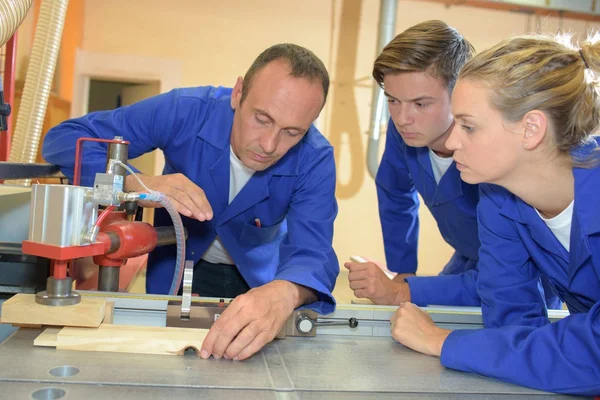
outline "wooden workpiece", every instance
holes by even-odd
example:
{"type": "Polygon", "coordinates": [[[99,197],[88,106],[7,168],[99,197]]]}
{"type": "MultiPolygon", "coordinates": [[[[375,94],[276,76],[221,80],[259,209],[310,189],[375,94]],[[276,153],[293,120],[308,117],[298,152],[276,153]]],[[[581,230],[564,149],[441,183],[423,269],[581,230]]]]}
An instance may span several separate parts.
{"type": "Polygon", "coordinates": [[[105,299],[84,297],[83,296],[79,304],[68,306],[50,306],[39,304],[35,302],[35,295],[31,294],[16,294],[2,304],[2,323],[18,325],[39,325],[62,326],[91,327],[99,327],[105,317],[105,299]]]}
{"type": "Polygon", "coordinates": [[[168,355],[181,355],[188,349],[194,349],[198,355],[204,339],[208,333],[207,329],[117,325],[103,324],[96,328],[84,328],[66,327],[60,330],[48,328],[34,340],[34,346],[55,347],[60,350],[71,350],[109,352],[168,355]]]}
{"type": "Polygon", "coordinates": [[[105,324],[113,324],[114,322],[114,308],[115,304],[114,301],[107,301],[105,307],[105,316],[103,322],[105,324]]]}
{"type": "Polygon", "coordinates": [[[34,346],[49,347],[56,347],[58,338],[58,334],[62,328],[49,327],[44,329],[44,331],[39,335],[37,337],[34,341],[34,346]]]}

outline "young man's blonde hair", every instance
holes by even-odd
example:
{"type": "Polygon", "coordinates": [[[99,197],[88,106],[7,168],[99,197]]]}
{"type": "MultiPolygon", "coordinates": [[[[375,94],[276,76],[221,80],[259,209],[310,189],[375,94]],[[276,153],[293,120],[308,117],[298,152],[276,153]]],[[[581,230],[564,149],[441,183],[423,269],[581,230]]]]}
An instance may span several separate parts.
{"type": "Polygon", "coordinates": [[[383,87],[383,79],[386,74],[398,74],[404,72],[422,72],[426,71],[441,79],[450,92],[453,89],[459,72],[465,62],[471,58],[474,52],[474,48],[457,30],[438,20],[429,20],[416,25],[399,34],[389,43],[385,47],[374,63],[373,76],[378,84],[383,87]]]}

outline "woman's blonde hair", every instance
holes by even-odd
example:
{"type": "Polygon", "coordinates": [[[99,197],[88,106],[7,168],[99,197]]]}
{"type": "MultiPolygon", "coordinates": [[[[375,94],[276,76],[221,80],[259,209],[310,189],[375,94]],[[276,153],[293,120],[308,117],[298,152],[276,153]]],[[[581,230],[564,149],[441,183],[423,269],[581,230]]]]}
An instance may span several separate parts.
{"type": "Polygon", "coordinates": [[[490,100],[493,106],[499,110],[507,121],[519,122],[527,112],[534,110],[543,111],[548,117],[555,133],[554,142],[558,152],[568,152],[574,147],[586,142],[589,137],[597,131],[600,123],[600,102],[596,77],[600,70],[600,36],[596,35],[582,42],[579,48],[572,44],[571,37],[566,35],[556,37],[544,36],[520,36],[503,41],[491,48],[480,53],[466,63],[459,75],[459,79],[480,81],[490,88],[490,100]]]}

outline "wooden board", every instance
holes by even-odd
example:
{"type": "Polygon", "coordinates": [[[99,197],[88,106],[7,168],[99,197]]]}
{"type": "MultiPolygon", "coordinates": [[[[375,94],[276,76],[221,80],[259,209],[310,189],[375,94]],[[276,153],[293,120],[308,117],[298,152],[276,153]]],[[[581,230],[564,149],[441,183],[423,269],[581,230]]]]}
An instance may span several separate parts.
{"type": "Polygon", "coordinates": [[[58,334],[62,328],[49,327],[44,330],[34,341],[34,346],[49,347],[56,347],[58,338],[58,334]]]}
{"type": "MultiPolygon", "coordinates": [[[[43,325],[39,324],[12,324],[13,326],[17,328],[34,329],[41,329],[43,325]]],[[[0,321],[0,323],[4,323],[4,321],[0,321]]]]}
{"type": "Polygon", "coordinates": [[[374,304],[371,300],[364,298],[358,298],[353,296],[353,297],[351,300],[351,304],[357,304],[370,305],[374,305],[374,304]]]}
{"type": "Polygon", "coordinates": [[[48,306],[35,303],[35,294],[16,294],[2,304],[2,323],[6,323],[18,325],[26,324],[31,325],[67,326],[86,327],[99,327],[105,316],[105,299],[96,298],[82,297],[80,304],[69,306],[48,306]]]}
{"type": "MultiPolygon", "coordinates": [[[[198,356],[204,339],[208,333],[207,329],[178,328],[170,327],[155,327],[101,324],[99,328],[84,328],[66,327],[60,330],[56,336],[55,347],[60,350],[71,350],[127,353],[173,355],[182,355],[186,349],[194,349],[198,356]]],[[[34,341],[34,345],[39,346],[52,345],[53,340],[52,331],[45,335],[47,330],[34,341]]]]}
{"type": "Polygon", "coordinates": [[[115,304],[114,301],[108,301],[106,302],[105,311],[105,316],[103,322],[105,324],[113,324],[114,320],[114,308],[115,304]]]}

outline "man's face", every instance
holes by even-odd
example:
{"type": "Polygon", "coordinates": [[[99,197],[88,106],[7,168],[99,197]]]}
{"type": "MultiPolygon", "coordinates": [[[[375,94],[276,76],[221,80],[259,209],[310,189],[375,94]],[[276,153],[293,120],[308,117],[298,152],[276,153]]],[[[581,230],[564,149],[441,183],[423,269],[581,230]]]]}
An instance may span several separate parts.
{"type": "Polygon", "coordinates": [[[235,154],[247,167],[256,171],[262,171],[274,164],[299,142],[319,115],[324,103],[324,95],[321,83],[316,80],[312,81],[304,78],[297,78],[290,76],[291,69],[287,61],[275,60],[266,65],[254,75],[251,86],[244,101],[240,103],[244,81],[240,76],[237,81],[232,93],[231,104],[235,111],[231,135],[231,145],[235,154]]]}
{"type": "Polygon", "coordinates": [[[385,74],[384,79],[384,88],[388,103],[390,115],[396,128],[407,145],[413,147],[430,147],[451,128],[453,121],[449,91],[441,79],[433,76],[427,72],[404,72],[396,74],[385,74]]]}

